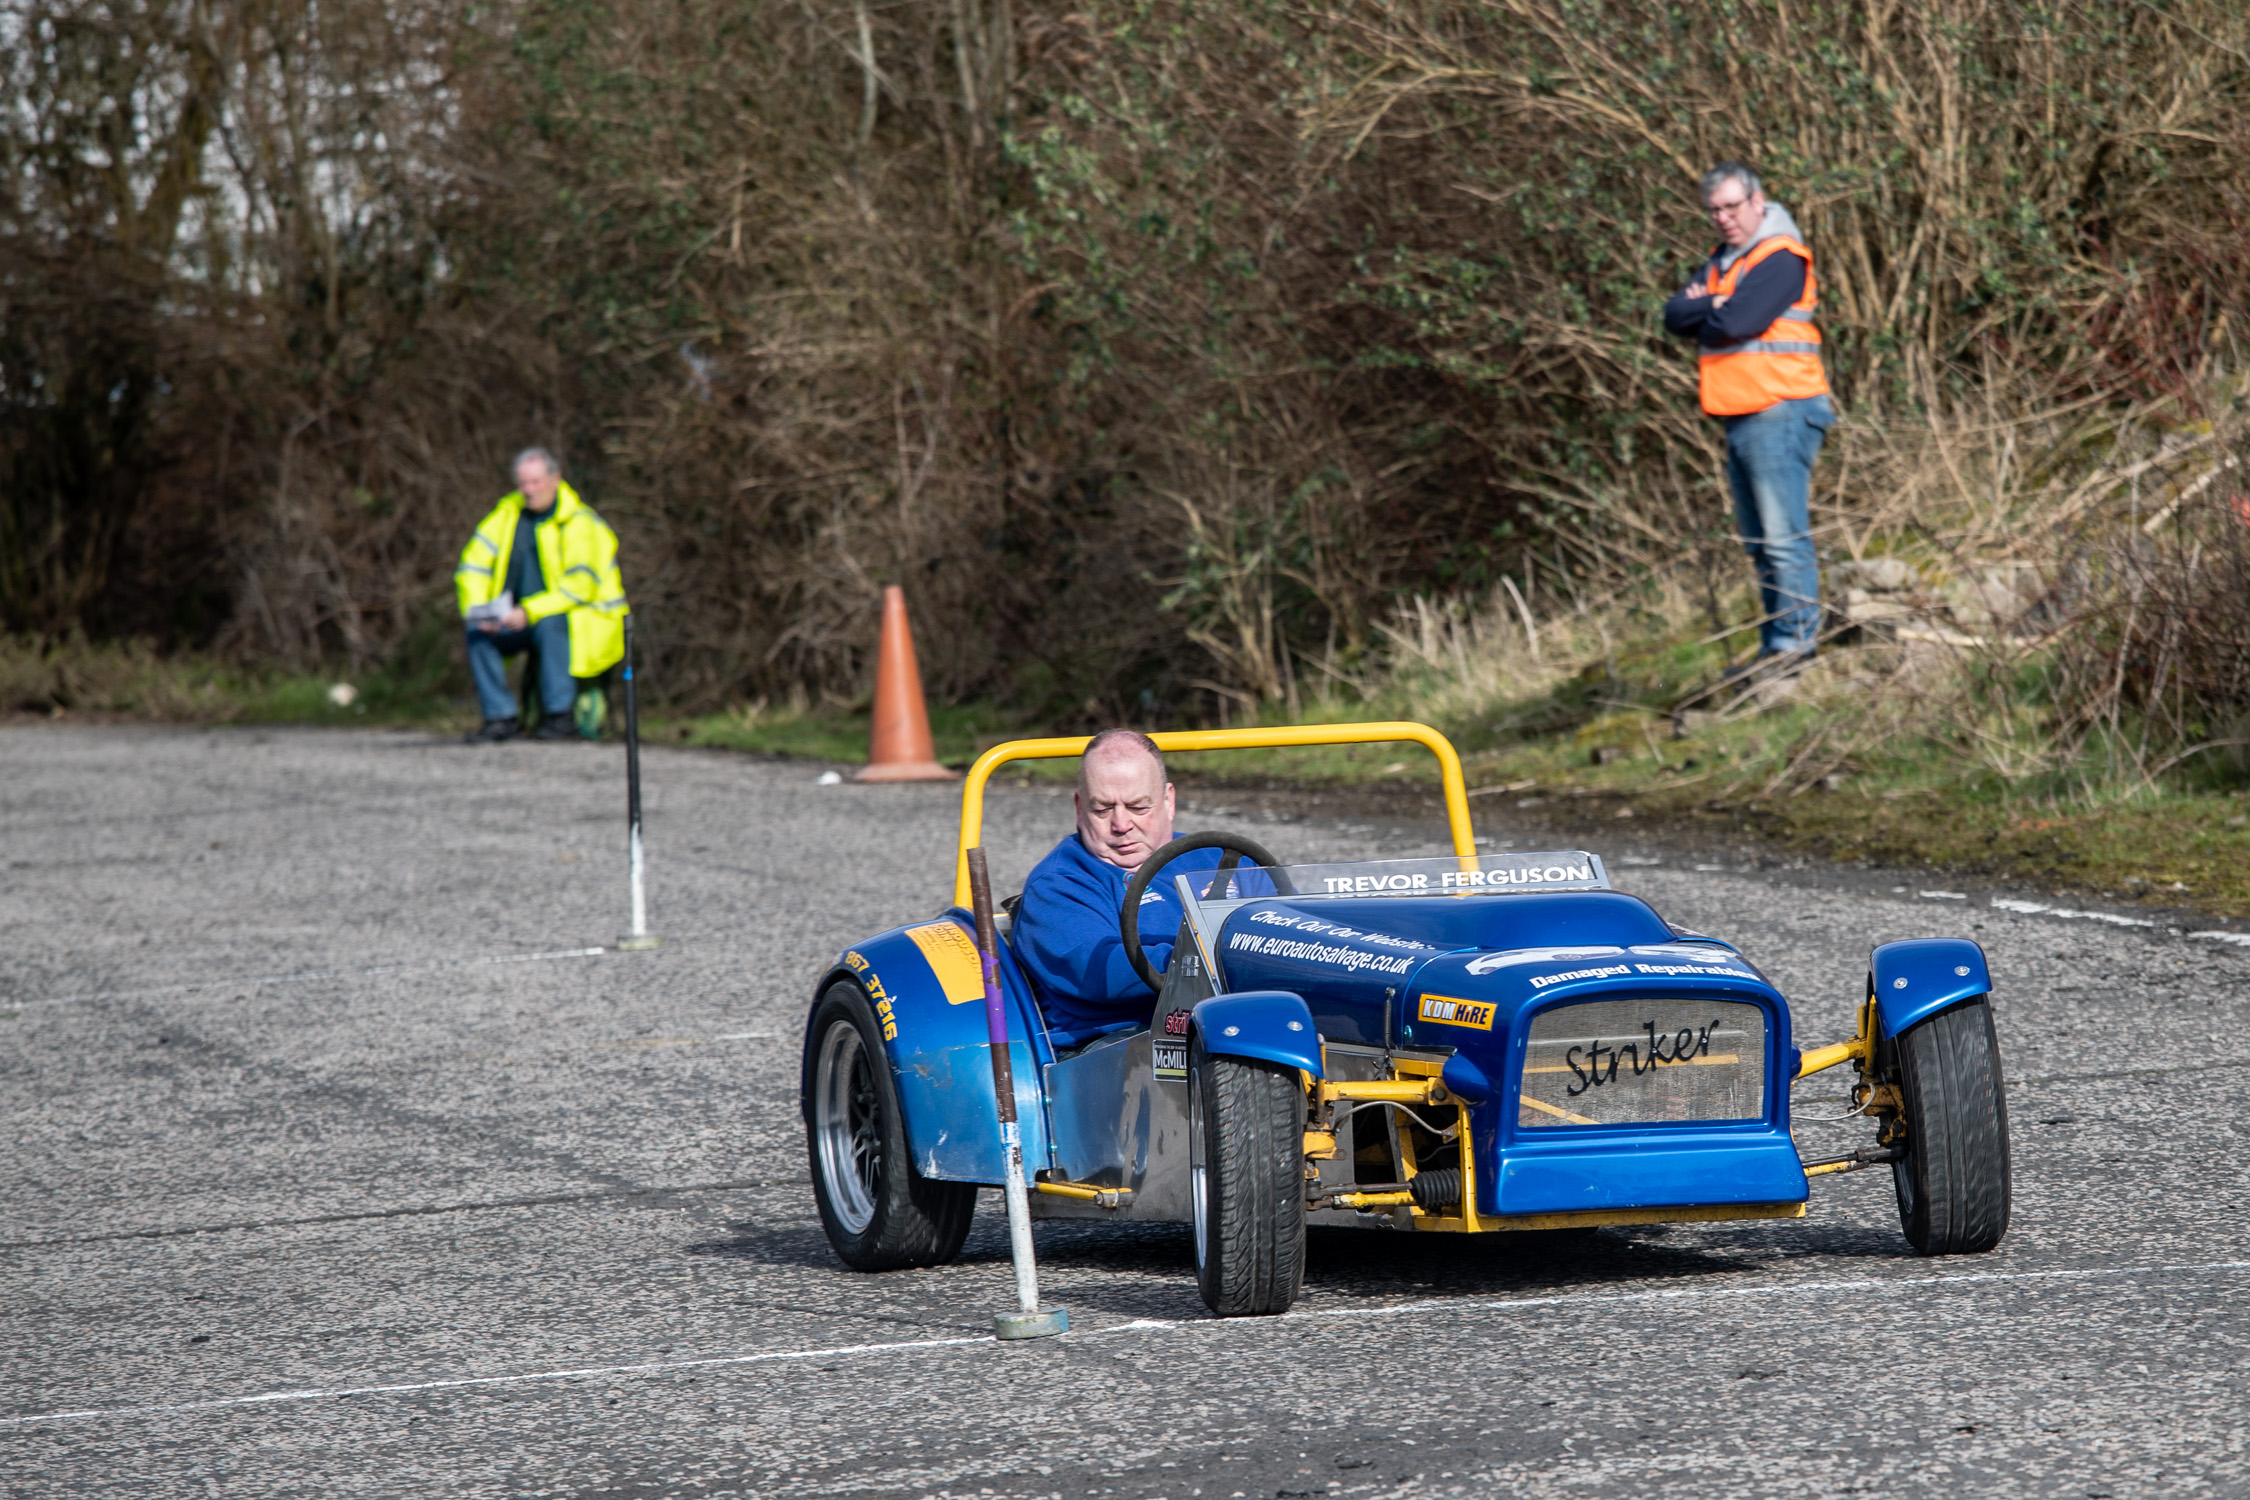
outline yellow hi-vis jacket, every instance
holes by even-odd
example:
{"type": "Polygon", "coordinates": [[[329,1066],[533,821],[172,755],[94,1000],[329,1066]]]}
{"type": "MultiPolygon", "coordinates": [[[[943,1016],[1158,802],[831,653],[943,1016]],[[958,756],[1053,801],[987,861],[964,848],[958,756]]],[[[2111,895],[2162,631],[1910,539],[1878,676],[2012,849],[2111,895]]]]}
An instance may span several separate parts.
{"type": "MultiPolygon", "coordinates": [[[[543,592],[516,602],[532,624],[563,611],[568,614],[571,674],[582,679],[596,676],[621,659],[627,603],[616,561],[617,539],[613,530],[564,482],[549,513],[535,524],[534,533],[544,585],[543,592]]],[[[459,605],[464,618],[472,607],[493,601],[506,585],[510,555],[525,502],[521,492],[506,495],[482,521],[463,550],[455,574],[459,605]]]]}

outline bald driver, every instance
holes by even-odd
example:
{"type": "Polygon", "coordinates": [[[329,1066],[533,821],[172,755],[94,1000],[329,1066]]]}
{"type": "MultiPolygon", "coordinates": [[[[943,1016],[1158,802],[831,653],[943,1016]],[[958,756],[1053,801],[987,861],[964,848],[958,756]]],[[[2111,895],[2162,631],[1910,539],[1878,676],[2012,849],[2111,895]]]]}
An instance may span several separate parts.
{"type": "MultiPolygon", "coordinates": [[[[1154,852],[1172,840],[1176,798],[1156,743],[1137,731],[1112,729],[1095,736],[1082,755],[1075,798],[1077,828],[1042,859],[1027,879],[1013,930],[1014,950],[1034,979],[1052,1041],[1059,1050],[1082,1046],[1105,1034],[1150,1024],[1155,997],[1125,957],[1120,915],[1127,882],[1154,852]]],[[[1197,849],[1175,858],[1139,898],[1139,937],[1149,966],[1162,972],[1177,938],[1182,913],[1169,876],[1215,868],[1226,855],[1218,849],[1197,849]]],[[[1273,889],[1264,876],[1245,873],[1240,884],[1259,894],[1273,889]]]]}

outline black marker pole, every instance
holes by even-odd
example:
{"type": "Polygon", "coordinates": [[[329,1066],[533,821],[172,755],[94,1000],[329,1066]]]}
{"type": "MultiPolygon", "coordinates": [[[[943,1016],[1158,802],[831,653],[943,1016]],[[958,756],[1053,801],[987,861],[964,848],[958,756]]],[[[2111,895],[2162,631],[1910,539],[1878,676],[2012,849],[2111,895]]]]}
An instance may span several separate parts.
{"type": "Polygon", "coordinates": [[[625,636],[622,679],[625,705],[629,832],[628,841],[631,930],[617,941],[617,948],[626,951],[654,949],[661,941],[646,930],[642,812],[633,618],[629,612],[624,621],[625,636]]]}

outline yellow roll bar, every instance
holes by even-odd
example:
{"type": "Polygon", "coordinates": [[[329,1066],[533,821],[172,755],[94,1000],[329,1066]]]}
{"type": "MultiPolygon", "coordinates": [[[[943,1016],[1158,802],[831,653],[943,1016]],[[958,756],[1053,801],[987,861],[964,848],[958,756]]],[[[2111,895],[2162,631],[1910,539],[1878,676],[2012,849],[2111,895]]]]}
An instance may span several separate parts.
{"type": "MultiPolygon", "coordinates": [[[[1445,806],[1455,852],[1466,861],[1475,858],[1475,846],[1468,808],[1464,778],[1458,754],[1444,736],[1424,724],[1402,721],[1159,732],[1149,736],[1163,752],[1302,747],[1326,745],[1411,742],[1427,747],[1439,762],[1445,806]]],[[[1092,736],[1013,740],[986,750],[972,765],[964,784],[954,903],[965,908],[970,902],[967,850],[981,846],[984,789],[994,770],[1013,761],[1081,756],[1092,736]]]]}

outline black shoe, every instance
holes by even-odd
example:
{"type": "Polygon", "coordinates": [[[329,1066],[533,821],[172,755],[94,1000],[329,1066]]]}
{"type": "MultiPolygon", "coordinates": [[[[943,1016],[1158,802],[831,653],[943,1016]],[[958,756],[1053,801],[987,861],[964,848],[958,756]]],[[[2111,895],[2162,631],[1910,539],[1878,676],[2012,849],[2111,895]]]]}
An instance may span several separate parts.
{"type": "Polygon", "coordinates": [[[473,744],[501,742],[518,738],[521,734],[521,727],[518,718],[510,717],[501,719],[486,720],[480,729],[464,735],[464,742],[473,744]]]}
{"type": "Polygon", "coordinates": [[[576,740],[579,736],[567,710],[561,714],[550,714],[544,717],[531,736],[535,741],[576,740]]]}

